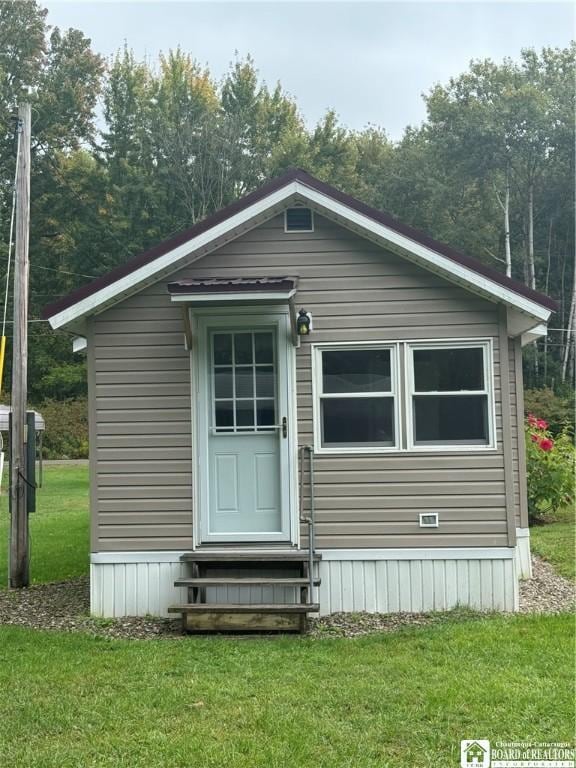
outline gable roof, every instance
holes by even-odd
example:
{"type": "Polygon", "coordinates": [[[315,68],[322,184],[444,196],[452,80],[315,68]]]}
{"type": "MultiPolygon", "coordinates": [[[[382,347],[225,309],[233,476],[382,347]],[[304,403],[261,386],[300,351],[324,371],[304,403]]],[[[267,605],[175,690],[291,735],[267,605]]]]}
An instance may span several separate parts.
{"type": "Polygon", "coordinates": [[[100,311],[177,268],[182,260],[196,251],[208,249],[227,233],[232,233],[239,227],[248,225],[269,212],[273,216],[280,204],[286,207],[295,200],[304,201],[348,227],[385,245],[395,246],[415,262],[492,299],[506,304],[545,322],[557,307],[556,302],[547,296],[531,289],[527,286],[399,221],[385,212],[377,210],[317,179],[301,169],[292,169],[184,231],[162,242],[93,281],[76,289],[66,296],[48,305],[41,314],[56,329],[100,311]]]}

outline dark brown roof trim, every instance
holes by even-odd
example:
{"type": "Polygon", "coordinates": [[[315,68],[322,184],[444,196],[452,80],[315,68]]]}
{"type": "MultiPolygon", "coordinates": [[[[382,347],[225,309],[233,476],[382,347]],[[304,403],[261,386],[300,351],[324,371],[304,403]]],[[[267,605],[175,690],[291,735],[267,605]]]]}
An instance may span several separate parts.
{"type": "Polygon", "coordinates": [[[162,242],[86,285],[80,287],[44,308],[42,317],[48,318],[62,311],[122,278],[227,219],[251,205],[257,202],[291,182],[298,181],[330,197],[377,222],[382,224],[422,245],[518,294],[527,298],[555,312],[558,306],[555,300],[511,278],[473,258],[465,255],[445,244],[435,240],[426,234],[403,223],[386,213],[373,208],[325,183],[317,179],[301,169],[295,168],[290,170],[224,208],[188,229],[162,242]]]}
{"type": "Polygon", "coordinates": [[[187,279],[169,283],[167,287],[170,294],[200,294],[258,292],[284,292],[294,290],[297,284],[297,278],[273,277],[264,277],[260,278],[215,278],[187,279]]]}

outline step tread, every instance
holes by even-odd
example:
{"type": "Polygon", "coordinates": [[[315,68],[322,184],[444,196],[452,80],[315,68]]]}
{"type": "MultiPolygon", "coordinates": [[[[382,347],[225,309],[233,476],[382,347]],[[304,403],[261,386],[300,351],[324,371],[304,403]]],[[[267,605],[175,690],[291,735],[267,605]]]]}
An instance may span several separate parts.
{"type": "Polygon", "coordinates": [[[173,605],[168,608],[168,612],[173,613],[196,613],[200,612],[217,613],[298,613],[319,612],[319,604],[233,604],[211,603],[193,603],[189,604],[173,605]]]}
{"type": "MultiPolygon", "coordinates": [[[[262,577],[255,577],[231,576],[229,577],[201,577],[179,578],[174,583],[175,586],[211,586],[232,585],[236,586],[249,585],[254,585],[305,586],[309,585],[309,579],[304,577],[300,578],[262,577]]],[[[314,578],[313,582],[314,586],[320,586],[320,579],[314,578]]]]}
{"type": "MultiPolygon", "coordinates": [[[[180,558],[181,562],[210,562],[214,563],[225,562],[308,562],[309,558],[309,553],[300,551],[278,552],[265,553],[263,552],[217,552],[200,551],[184,553],[180,558]]],[[[312,556],[315,562],[321,561],[321,555],[316,553],[312,556]]]]}

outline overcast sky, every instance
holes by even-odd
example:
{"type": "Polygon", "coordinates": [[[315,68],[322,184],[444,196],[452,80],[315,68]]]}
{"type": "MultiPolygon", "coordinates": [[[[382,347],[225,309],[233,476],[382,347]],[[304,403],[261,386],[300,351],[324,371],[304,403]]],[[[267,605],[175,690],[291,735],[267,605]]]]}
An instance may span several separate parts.
{"type": "Polygon", "coordinates": [[[471,58],[491,57],[499,62],[505,56],[517,58],[522,47],[566,46],[574,35],[574,3],[543,2],[345,2],[137,2],[55,0],[44,4],[49,10],[48,22],[63,27],[77,27],[92,39],[94,49],[108,57],[126,42],[141,57],[157,58],[158,52],[181,46],[219,78],[224,75],[237,50],[239,56],[252,55],[262,78],[272,86],[278,81],[296,98],[307,124],[312,126],[328,108],[334,108],[345,125],[358,130],[371,123],[383,127],[392,138],[399,139],[406,125],[419,123],[426,117],[421,95],[436,83],[465,71],[471,58]]]}

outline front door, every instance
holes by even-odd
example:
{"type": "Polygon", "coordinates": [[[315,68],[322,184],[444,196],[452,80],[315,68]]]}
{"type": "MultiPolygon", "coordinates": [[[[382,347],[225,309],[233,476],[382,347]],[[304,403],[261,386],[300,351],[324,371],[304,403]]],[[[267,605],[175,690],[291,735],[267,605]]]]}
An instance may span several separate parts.
{"type": "Polygon", "coordinates": [[[199,322],[202,340],[199,365],[199,395],[198,444],[199,448],[201,537],[204,542],[263,541],[287,541],[290,537],[290,449],[289,378],[287,368],[289,329],[286,315],[202,317],[199,322]]]}

